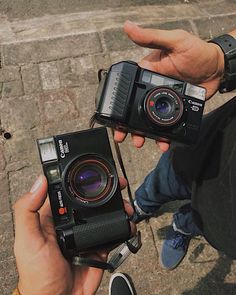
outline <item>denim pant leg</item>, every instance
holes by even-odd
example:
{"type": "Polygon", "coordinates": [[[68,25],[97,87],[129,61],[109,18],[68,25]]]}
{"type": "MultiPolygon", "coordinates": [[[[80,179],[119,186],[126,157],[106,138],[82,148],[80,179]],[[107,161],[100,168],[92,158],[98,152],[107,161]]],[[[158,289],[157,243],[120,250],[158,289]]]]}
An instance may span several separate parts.
{"type": "Polygon", "coordinates": [[[191,203],[189,203],[179,208],[178,212],[176,212],[173,216],[173,227],[175,231],[178,231],[184,234],[193,236],[197,236],[202,234],[200,230],[196,225],[193,219],[192,211],[191,207],[191,203]]]}
{"type": "MultiPolygon", "coordinates": [[[[171,201],[180,200],[191,199],[191,190],[183,181],[179,176],[175,174],[171,161],[170,156],[171,151],[166,151],[168,152],[163,153],[155,169],[148,174],[143,183],[137,190],[135,193],[135,198],[138,205],[144,212],[149,213],[154,213],[164,204],[171,201]]],[[[193,221],[192,217],[191,208],[188,212],[186,211],[183,215],[182,211],[175,213],[174,218],[177,228],[185,232],[192,233],[194,236],[196,232],[200,231],[196,227],[193,221]]]]}
{"type": "Polygon", "coordinates": [[[171,162],[170,155],[171,151],[166,151],[168,152],[163,153],[155,169],[148,174],[145,179],[143,183],[137,190],[135,193],[135,198],[139,207],[146,213],[153,213],[157,211],[162,205],[170,201],[180,200],[187,199],[191,199],[191,190],[175,173],[171,162]]]}

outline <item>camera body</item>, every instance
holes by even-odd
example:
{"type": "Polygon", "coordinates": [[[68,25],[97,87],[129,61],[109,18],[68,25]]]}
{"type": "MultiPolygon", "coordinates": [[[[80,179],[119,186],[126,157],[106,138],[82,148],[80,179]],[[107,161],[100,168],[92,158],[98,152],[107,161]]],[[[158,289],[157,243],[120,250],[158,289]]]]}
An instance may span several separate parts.
{"type": "Polygon", "coordinates": [[[171,140],[187,144],[195,143],[197,140],[202,118],[205,100],[206,92],[205,88],[193,85],[189,83],[171,78],[139,67],[137,63],[130,61],[123,61],[112,65],[108,71],[103,73],[103,78],[100,83],[97,94],[96,103],[95,121],[102,124],[116,129],[167,142],[171,140]]]}
{"type": "Polygon", "coordinates": [[[65,257],[70,258],[74,256],[102,248],[106,248],[128,240],[131,235],[129,220],[125,212],[117,174],[106,128],[102,127],[78,132],[59,135],[50,138],[40,139],[37,141],[44,173],[48,181],[48,190],[52,213],[59,245],[65,257]]]}

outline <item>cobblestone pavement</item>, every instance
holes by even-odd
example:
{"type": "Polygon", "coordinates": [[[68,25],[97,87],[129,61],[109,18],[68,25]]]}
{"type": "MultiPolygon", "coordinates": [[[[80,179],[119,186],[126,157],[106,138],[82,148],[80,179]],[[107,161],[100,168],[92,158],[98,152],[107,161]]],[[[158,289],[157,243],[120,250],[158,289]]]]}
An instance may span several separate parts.
{"type": "MultiPolygon", "coordinates": [[[[0,247],[0,295],[9,295],[17,283],[17,274],[12,250],[14,233],[12,214],[12,206],[17,198],[31,187],[33,181],[41,171],[35,140],[41,137],[72,131],[80,130],[88,127],[88,120],[94,109],[94,99],[97,86],[97,69],[108,67],[111,63],[124,59],[128,59],[137,61],[150,51],[132,44],[122,31],[124,20],[129,19],[145,26],[169,29],[182,28],[207,39],[235,28],[236,18],[236,0],[226,1],[221,0],[203,1],[192,0],[154,1],[104,1],[42,1],[42,5],[38,6],[39,1],[26,1],[29,5],[25,11],[25,1],[0,1],[0,52],[1,56],[0,81],[0,247]],[[7,139],[10,132],[11,138],[7,139]]],[[[174,203],[163,207],[160,211],[158,218],[151,219],[149,223],[141,224],[143,247],[137,255],[130,258],[120,269],[132,276],[139,295],[211,295],[235,294],[236,282],[236,264],[216,251],[202,238],[195,239],[191,242],[189,251],[184,261],[176,270],[169,272],[162,270],[158,263],[159,248],[166,229],[170,223],[172,214],[180,203],[174,203]]],[[[134,191],[150,169],[154,167],[160,155],[153,141],[148,140],[144,148],[136,151],[132,146],[131,141],[127,140],[121,147],[128,174],[134,191]]],[[[217,95],[207,103],[206,109],[207,113],[229,99],[231,95],[217,95]]],[[[106,273],[98,294],[107,294],[107,287],[110,274],[106,273]]]]}

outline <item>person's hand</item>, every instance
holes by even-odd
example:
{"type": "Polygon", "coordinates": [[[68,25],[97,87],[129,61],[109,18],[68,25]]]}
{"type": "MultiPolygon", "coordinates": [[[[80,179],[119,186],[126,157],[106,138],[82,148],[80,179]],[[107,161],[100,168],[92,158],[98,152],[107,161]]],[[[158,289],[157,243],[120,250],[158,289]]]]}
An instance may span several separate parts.
{"type": "MultiPolygon", "coordinates": [[[[15,211],[15,240],[14,249],[19,276],[18,288],[21,295],[91,295],[95,293],[99,286],[103,275],[103,271],[97,268],[72,266],[62,255],[57,242],[48,199],[46,201],[47,191],[47,182],[45,176],[40,176],[30,191],[17,201],[14,207],[15,211]]],[[[102,251],[93,254],[92,258],[102,261],[106,261],[108,253],[102,251]]],[[[125,203],[125,209],[129,215],[133,215],[133,209],[129,204],[125,203]]],[[[125,187],[126,183],[125,179],[120,179],[121,188],[125,187]]],[[[134,230],[134,224],[131,224],[132,229],[134,230]]]]}
{"type": "MultiPolygon", "coordinates": [[[[141,46],[155,49],[151,53],[143,58],[139,63],[141,67],[175,78],[205,87],[207,91],[207,97],[208,99],[214,95],[217,91],[224,71],[224,54],[218,45],[212,43],[208,43],[195,36],[194,35],[183,30],[169,30],[148,29],[142,28],[127,20],[124,26],[124,31],[132,41],[141,46]]],[[[141,147],[144,143],[144,138],[139,136],[133,135],[133,142],[136,147],[141,147]]],[[[115,133],[115,140],[118,142],[122,142],[125,138],[126,134],[117,130],[115,133]]],[[[170,145],[162,142],[159,144],[162,151],[166,151],[170,145]]]]}

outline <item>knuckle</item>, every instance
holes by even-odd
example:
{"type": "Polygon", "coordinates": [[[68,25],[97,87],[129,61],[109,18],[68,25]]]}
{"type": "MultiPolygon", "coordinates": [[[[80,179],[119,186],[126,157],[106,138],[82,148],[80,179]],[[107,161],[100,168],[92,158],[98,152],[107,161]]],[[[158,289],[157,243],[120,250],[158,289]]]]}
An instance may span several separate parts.
{"type": "Polygon", "coordinates": [[[182,29],[177,29],[174,31],[178,34],[184,34],[186,32],[182,29]]]}
{"type": "Polygon", "coordinates": [[[175,30],[174,30],[176,34],[176,35],[180,36],[185,37],[189,35],[189,33],[183,29],[177,29],[175,30]]]}

